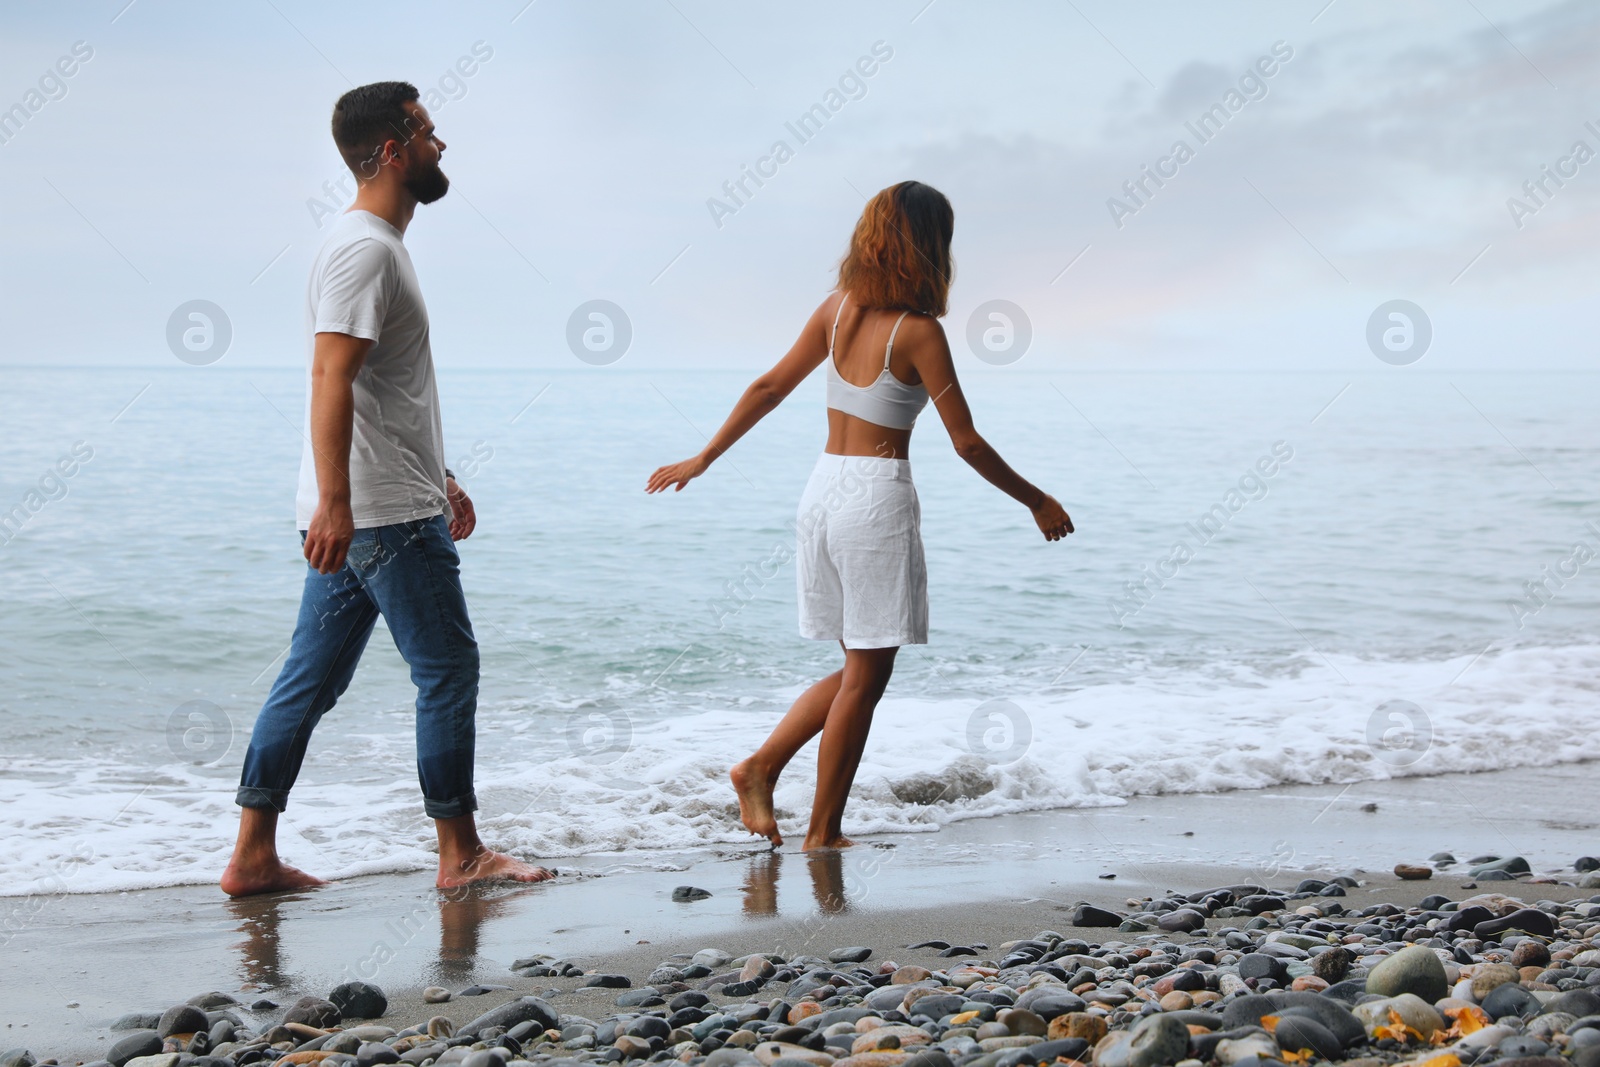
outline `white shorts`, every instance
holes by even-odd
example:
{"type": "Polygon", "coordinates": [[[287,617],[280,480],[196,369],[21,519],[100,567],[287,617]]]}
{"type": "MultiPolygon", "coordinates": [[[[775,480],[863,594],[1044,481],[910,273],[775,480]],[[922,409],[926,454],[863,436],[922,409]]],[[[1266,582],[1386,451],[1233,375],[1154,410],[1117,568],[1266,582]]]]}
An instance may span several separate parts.
{"type": "Polygon", "coordinates": [[[840,641],[848,648],[876,648],[928,643],[927,573],[920,531],[920,506],[907,460],[823,454],[812,472],[799,504],[796,533],[799,628],[803,638],[840,641]]]}

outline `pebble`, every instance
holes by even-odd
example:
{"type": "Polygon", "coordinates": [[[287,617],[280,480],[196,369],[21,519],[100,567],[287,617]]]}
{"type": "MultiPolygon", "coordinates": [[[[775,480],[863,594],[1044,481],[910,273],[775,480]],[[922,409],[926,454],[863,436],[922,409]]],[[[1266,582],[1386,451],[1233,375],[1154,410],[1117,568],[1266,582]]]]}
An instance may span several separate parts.
{"type": "Polygon", "coordinates": [[[461,1035],[474,1036],[485,1029],[498,1028],[508,1029],[527,1021],[536,1021],[542,1029],[560,1029],[560,1015],[549,1003],[541,998],[529,996],[502,1005],[460,1026],[456,1032],[461,1035]]]}
{"type": "Polygon", "coordinates": [[[1505,1018],[1527,1018],[1538,1013],[1542,1008],[1542,1004],[1532,992],[1515,983],[1505,983],[1497,987],[1484,998],[1481,1005],[1489,1017],[1498,1021],[1505,1018]]]}
{"type": "Polygon", "coordinates": [[[181,1057],[179,1053],[171,1052],[133,1058],[126,1063],[124,1067],[176,1067],[181,1057]]]}
{"type": "Polygon", "coordinates": [[[1402,949],[1380,962],[1369,971],[1366,982],[1366,991],[1386,998],[1408,993],[1416,995],[1429,1004],[1446,996],[1450,987],[1442,962],[1431,948],[1413,945],[1402,949]]]}
{"type": "Polygon", "coordinates": [[[154,1030],[158,1025],[161,1018],[161,1013],[133,1012],[118,1017],[108,1026],[111,1031],[120,1031],[146,1029],[154,1030]]]}
{"type": "Polygon", "coordinates": [[[1511,876],[1531,873],[1531,868],[1527,860],[1519,855],[1505,858],[1484,858],[1486,862],[1469,861],[1472,865],[1468,873],[1468,877],[1485,878],[1494,873],[1500,873],[1511,876]]]}
{"type": "Polygon", "coordinates": [[[1185,907],[1163,914],[1156,922],[1161,929],[1173,932],[1192,933],[1205,927],[1206,916],[1196,909],[1185,907]]]}
{"type": "Polygon", "coordinates": [[[1393,997],[1364,1002],[1355,1006],[1354,1013],[1366,1026],[1369,1036],[1375,1036],[1378,1029],[1391,1026],[1393,1017],[1397,1016],[1403,1025],[1427,1038],[1435,1032],[1446,1028],[1443,1016],[1426,1000],[1412,993],[1406,992],[1393,997]]]}
{"type": "Polygon", "coordinates": [[[1173,990],[1162,996],[1158,1002],[1160,1008],[1165,1012],[1186,1010],[1194,1007],[1194,1002],[1189,993],[1179,990],[1173,990]]]}
{"type": "Polygon", "coordinates": [[[157,1023],[156,1033],[163,1038],[179,1034],[191,1034],[209,1029],[210,1024],[203,1009],[187,1004],[173,1006],[164,1012],[157,1023]]]}
{"type": "Polygon", "coordinates": [[[326,999],[335,1006],[343,1019],[368,1019],[379,1018],[386,1014],[388,1003],[387,998],[382,989],[371,983],[363,981],[350,981],[335,987],[326,999]]]}
{"type": "Polygon", "coordinates": [[[1248,1060],[1252,1062],[1258,1060],[1272,1061],[1277,1058],[1278,1046],[1275,1040],[1263,1031],[1232,1038],[1225,1038],[1217,1042],[1214,1053],[1217,1060],[1224,1065],[1240,1064],[1248,1060]]]}
{"type": "Polygon", "coordinates": [[[162,1039],[154,1029],[135,1031],[120,1039],[109,1048],[104,1058],[115,1067],[124,1067],[132,1059],[158,1054],[162,1051],[162,1039]]]}
{"type": "Polygon", "coordinates": [[[1122,917],[1114,912],[1085,903],[1075,907],[1071,919],[1071,925],[1084,928],[1115,927],[1121,925],[1122,917]]]}
{"type": "Polygon", "coordinates": [[[1470,981],[1470,993],[1474,1000],[1480,1002],[1498,986],[1508,983],[1519,983],[1521,979],[1519,970],[1513,965],[1495,962],[1483,965],[1477,968],[1470,981]]]}
{"type": "Polygon", "coordinates": [[[1330,1030],[1315,1019],[1308,1016],[1287,1014],[1279,1017],[1272,1034],[1280,1049],[1289,1052],[1303,1053],[1310,1052],[1322,1059],[1340,1059],[1344,1045],[1330,1030]]]}
{"type": "Polygon", "coordinates": [[[1348,974],[1355,957],[1349,949],[1341,945],[1322,952],[1312,958],[1312,973],[1332,985],[1343,981],[1348,974]]]}
{"type": "Polygon", "coordinates": [[[1512,930],[1518,930],[1544,937],[1554,937],[1554,922],[1548,914],[1537,908],[1520,908],[1508,915],[1480,923],[1472,929],[1475,938],[1484,939],[1493,938],[1512,930]]]}
{"type": "Polygon", "coordinates": [[[287,1023],[300,1023],[321,1029],[325,1029],[338,1024],[341,1017],[339,1009],[336,1005],[326,999],[310,996],[305,996],[296,1001],[285,1013],[283,1021],[287,1023]]]}
{"type": "Polygon", "coordinates": [[[425,1003],[444,1003],[449,1001],[452,995],[448,989],[436,986],[431,986],[424,989],[422,996],[425,1003]]]}

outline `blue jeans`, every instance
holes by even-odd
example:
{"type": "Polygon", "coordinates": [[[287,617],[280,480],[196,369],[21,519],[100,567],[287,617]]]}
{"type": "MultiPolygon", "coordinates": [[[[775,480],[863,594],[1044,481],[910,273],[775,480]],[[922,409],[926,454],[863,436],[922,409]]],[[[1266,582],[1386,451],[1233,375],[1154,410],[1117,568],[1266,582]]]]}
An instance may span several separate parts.
{"type": "Polygon", "coordinates": [[[460,581],[458,556],[444,516],[356,531],[344,567],[325,576],[308,567],[290,654],[255,723],[235,802],[242,807],[285,809],[289,792],[299,772],[312,731],[348,686],[379,615],[383,616],[417,688],[416,713],[417,764],[427,815],[438,820],[464,815],[477,809],[473,780],[479,657],[460,581]]]}

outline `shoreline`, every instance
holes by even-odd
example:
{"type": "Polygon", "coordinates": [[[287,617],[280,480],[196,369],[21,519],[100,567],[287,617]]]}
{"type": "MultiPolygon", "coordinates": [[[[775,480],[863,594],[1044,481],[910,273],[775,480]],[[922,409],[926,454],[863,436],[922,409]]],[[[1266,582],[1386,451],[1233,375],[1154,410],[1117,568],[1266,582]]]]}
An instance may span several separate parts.
{"type": "Polygon", "coordinates": [[[286,1006],[302,995],[324,996],[343,980],[371,980],[389,994],[391,1016],[412,1021],[426,986],[500,985],[510,988],[425,1008],[460,1021],[514,997],[554,988],[561,1012],[613,1011],[617,990],[569,992],[574,980],[521,978],[508,969],[515,959],[541,953],[641,979],[668,953],[716,946],[734,955],[756,952],[825,953],[846,944],[868,944],[904,963],[904,944],[956,935],[993,945],[1052,927],[1074,938],[1104,935],[1071,927],[1068,909],[1081,901],[1127,913],[1129,899],[1245,882],[1290,889],[1300,878],[1352,873],[1364,883],[1344,900],[1345,907],[1499,890],[1528,898],[1587,899],[1596,888],[1490,881],[1469,890],[1460,864],[1421,882],[1400,882],[1388,870],[1451,849],[1457,857],[1524,855],[1534,870],[1576,884],[1575,857],[1600,854],[1594,804],[1573,795],[1589,779],[1562,767],[1217,794],[1135,798],[1126,807],[1045,812],[959,822],[934,833],[872,836],[846,852],[817,854],[724,847],[688,853],[599,856],[557,865],[562,877],[547,885],[483,888],[447,898],[422,875],[374,875],[303,893],[229,901],[213,885],[46,898],[8,945],[0,968],[8,1046],[27,1046],[40,1058],[95,1059],[117,1038],[106,1025],[123,1013],[157,1010],[211,990],[231,993],[246,1004],[264,996],[286,1006]],[[672,901],[672,890],[689,884],[712,894],[689,904],[672,901]]]}

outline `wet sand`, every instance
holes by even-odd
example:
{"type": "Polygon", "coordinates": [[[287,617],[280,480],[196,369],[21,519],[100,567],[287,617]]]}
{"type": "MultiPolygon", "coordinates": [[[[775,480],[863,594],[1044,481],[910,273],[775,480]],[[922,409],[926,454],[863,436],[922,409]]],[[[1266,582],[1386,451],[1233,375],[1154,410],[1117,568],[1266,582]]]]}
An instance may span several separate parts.
{"type": "MultiPolygon", "coordinates": [[[[903,946],[934,937],[993,945],[1051,928],[1096,941],[1130,935],[1070,927],[1070,907],[1081,900],[1126,912],[1126,899],[1247,881],[1288,889],[1300,878],[1362,870],[1346,907],[1384,901],[1406,904],[1434,892],[1458,899],[1473,895],[1464,876],[1441,872],[1428,882],[1399,882],[1389,869],[1449,849],[1461,860],[1482,854],[1526,856],[1536,873],[1575,883],[1571,860],[1600,852],[1600,784],[1589,765],[1193,796],[1139,798],[1122,808],[1039,813],[958,823],[935,833],[870,837],[848,852],[815,856],[753,847],[592,857],[566,866],[556,883],[441,896],[422,874],[357,878],[313,892],[231,902],[210,886],[2,901],[24,922],[0,955],[2,1043],[66,1061],[98,1058],[115,1038],[106,1025],[123,1012],[158,1010],[208,990],[230,992],[246,1005],[264,996],[283,1005],[354,978],[376,982],[390,997],[390,1018],[408,1021],[440,1013],[462,1021],[516,996],[553,990],[559,1010],[601,1016],[613,1007],[618,990],[572,991],[580,979],[526,979],[507,970],[515,958],[546,952],[584,967],[627,974],[637,983],[668,954],[713,946],[732,952],[824,953],[852,943],[873,946],[879,958],[925,963],[934,953],[903,946]],[[511,989],[423,1006],[420,990],[434,984],[456,992],[477,982],[511,989]],[[684,884],[706,889],[709,899],[674,903],[671,890],[684,884]]],[[[1596,889],[1486,881],[1479,889],[1562,900],[1594,895],[1596,889]]]]}

